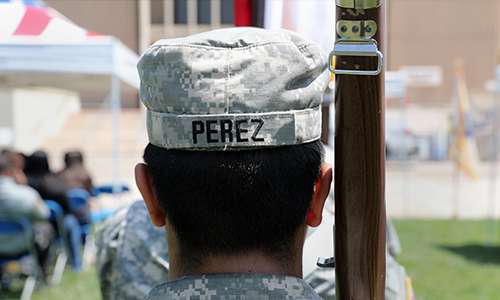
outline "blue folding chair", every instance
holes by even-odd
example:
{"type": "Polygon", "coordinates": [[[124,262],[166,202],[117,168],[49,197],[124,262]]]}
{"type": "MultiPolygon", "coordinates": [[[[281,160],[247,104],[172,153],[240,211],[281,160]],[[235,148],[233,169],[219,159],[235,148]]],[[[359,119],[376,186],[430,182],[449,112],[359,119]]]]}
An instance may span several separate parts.
{"type": "MultiPolygon", "coordinates": [[[[100,194],[120,194],[126,192],[130,190],[128,186],[124,184],[120,184],[116,186],[114,185],[110,185],[92,186],[92,194],[97,197],[100,194]]],[[[98,210],[91,213],[91,217],[94,224],[97,224],[106,219],[113,214],[118,209],[115,207],[111,208],[107,208],[98,210]]]]}
{"type": "MultiPolygon", "coordinates": [[[[92,195],[87,191],[83,189],[68,189],[67,194],[70,203],[70,207],[72,211],[81,210],[85,210],[87,214],[87,220],[91,221],[89,208],[88,204],[88,200],[92,195]]],[[[86,224],[82,226],[82,230],[85,235],[91,231],[91,224],[86,224]]]]}
{"type": "MultiPolygon", "coordinates": [[[[105,185],[101,186],[93,186],[92,189],[92,193],[95,197],[96,196],[101,193],[104,193],[111,194],[115,193],[115,189],[114,185],[105,185]]],[[[118,193],[123,193],[121,192],[129,191],[129,187],[125,185],[118,185],[117,190],[118,193]]]]}
{"type": "Polygon", "coordinates": [[[31,268],[31,272],[25,282],[21,296],[21,300],[30,300],[39,274],[43,275],[42,269],[39,263],[38,256],[35,246],[34,233],[30,222],[27,218],[23,217],[12,218],[8,217],[0,217],[0,264],[4,265],[14,260],[19,262],[26,256],[32,256],[35,262],[35,267],[31,268]]]}
{"type": "Polygon", "coordinates": [[[44,200],[52,212],[48,220],[55,223],[57,227],[59,235],[55,241],[54,246],[56,246],[56,250],[57,257],[55,266],[51,281],[52,284],[56,284],[60,283],[67,261],[68,257],[67,253],[71,253],[69,247],[68,234],[67,234],[64,222],[64,213],[62,208],[60,204],[52,200],[44,200]]]}
{"type": "Polygon", "coordinates": [[[92,223],[96,224],[96,226],[98,226],[100,222],[106,219],[110,216],[114,214],[116,212],[117,208],[113,207],[111,208],[106,208],[95,211],[91,213],[91,217],[92,223]]]}
{"type": "Polygon", "coordinates": [[[81,229],[82,233],[85,237],[83,258],[82,267],[83,270],[88,270],[90,268],[94,246],[94,240],[92,226],[92,221],[88,204],[88,198],[92,196],[89,192],[83,189],[68,189],[67,194],[69,199],[71,210],[80,210],[84,209],[87,213],[87,220],[89,220],[89,224],[81,225],[81,229]]]}

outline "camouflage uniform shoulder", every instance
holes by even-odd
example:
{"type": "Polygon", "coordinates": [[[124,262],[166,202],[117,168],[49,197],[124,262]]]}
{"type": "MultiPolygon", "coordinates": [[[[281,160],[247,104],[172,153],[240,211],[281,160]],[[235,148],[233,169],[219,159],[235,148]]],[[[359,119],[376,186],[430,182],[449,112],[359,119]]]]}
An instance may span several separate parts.
{"type": "Polygon", "coordinates": [[[278,299],[301,300],[318,300],[323,299],[303,280],[295,277],[289,276],[266,274],[218,274],[216,275],[190,276],[166,282],[155,286],[149,293],[147,300],[174,299],[184,300],[205,298],[214,300],[221,299],[278,299]]]}
{"type": "Polygon", "coordinates": [[[103,224],[96,237],[97,255],[97,270],[103,299],[144,299],[149,291],[156,283],[168,280],[168,250],[164,228],[156,228],[151,222],[147,209],[142,200],[132,203],[120,209],[103,224]]]}

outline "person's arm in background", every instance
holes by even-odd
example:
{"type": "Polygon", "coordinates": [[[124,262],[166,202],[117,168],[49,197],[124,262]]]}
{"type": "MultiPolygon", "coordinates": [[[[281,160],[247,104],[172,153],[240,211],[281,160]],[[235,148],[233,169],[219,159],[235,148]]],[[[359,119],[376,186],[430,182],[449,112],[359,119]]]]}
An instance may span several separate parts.
{"type": "Polygon", "coordinates": [[[92,180],[89,173],[82,167],[83,173],[85,177],[84,182],[84,188],[92,194],[92,180]]]}
{"type": "Polygon", "coordinates": [[[12,201],[6,201],[2,202],[2,209],[7,215],[12,216],[24,216],[31,220],[46,220],[50,215],[50,209],[40,196],[36,190],[28,186],[22,185],[17,184],[14,190],[9,191],[12,201]]]}
{"type": "Polygon", "coordinates": [[[18,203],[19,205],[19,214],[23,215],[27,217],[32,220],[45,220],[49,218],[50,214],[50,209],[40,196],[35,190],[28,186],[21,186],[23,191],[20,195],[18,203]]]}
{"type": "Polygon", "coordinates": [[[32,217],[29,219],[36,220],[45,220],[49,218],[50,214],[50,209],[47,205],[42,199],[41,197],[33,204],[32,217]]]}

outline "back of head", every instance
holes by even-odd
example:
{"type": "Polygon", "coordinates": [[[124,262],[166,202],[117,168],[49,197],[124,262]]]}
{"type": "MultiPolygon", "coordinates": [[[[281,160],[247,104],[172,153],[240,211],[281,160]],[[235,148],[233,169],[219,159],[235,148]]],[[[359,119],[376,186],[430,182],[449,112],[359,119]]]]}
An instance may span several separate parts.
{"type": "Polygon", "coordinates": [[[42,176],[48,173],[50,173],[50,171],[48,163],[48,159],[46,153],[42,151],[36,151],[30,156],[26,158],[26,163],[25,168],[24,170],[27,176],[42,176]]]}
{"type": "Polygon", "coordinates": [[[6,156],[14,167],[19,167],[20,169],[24,169],[25,165],[25,157],[23,153],[13,151],[9,149],[3,149],[1,153],[6,156]]]}
{"type": "Polygon", "coordinates": [[[307,144],[245,151],[217,152],[166,150],[150,144],[145,150],[144,159],[148,167],[158,199],[167,218],[174,228],[178,236],[184,261],[201,266],[201,255],[213,255],[217,256],[236,255],[253,251],[263,253],[276,260],[286,263],[293,255],[294,238],[300,225],[304,223],[314,191],[314,185],[319,175],[324,153],[323,145],[319,140],[307,144]]]}
{"type": "Polygon", "coordinates": [[[147,108],[147,124],[150,143],[145,150],[144,157],[158,199],[165,215],[178,237],[182,259],[186,265],[202,264],[200,255],[222,256],[243,254],[252,251],[285,263],[293,248],[297,231],[306,218],[323,159],[323,146],[319,140],[321,135],[321,106],[323,93],[330,76],[326,68],[326,58],[322,49],[308,39],[290,31],[270,31],[254,28],[231,28],[204,33],[181,39],[158,41],[144,53],[138,65],[141,82],[141,99],[147,108]]]}
{"type": "Polygon", "coordinates": [[[72,152],[67,152],[64,157],[64,162],[65,160],[66,167],[70,167],[74,165],[79,165],[83,164],[83,156],[81,152],[79,151],[70,151],[72,152]]]}

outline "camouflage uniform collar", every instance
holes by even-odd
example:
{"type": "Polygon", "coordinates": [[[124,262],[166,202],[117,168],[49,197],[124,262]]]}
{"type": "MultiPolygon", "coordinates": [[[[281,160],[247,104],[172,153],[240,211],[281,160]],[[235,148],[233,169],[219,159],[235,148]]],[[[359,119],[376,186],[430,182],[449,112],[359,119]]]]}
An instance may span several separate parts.
{"type": "Polygon", "coordinates": [[[214,275],[191,276],[169,281],[157,285],[150,291],[146,300],[174,299],[185,300],[198,299],[196,300],[211,299],[268,299],[266,300],[277,299],[304,300],[307,299],[318,300],[322,299],[304,280],[290,276],[267,274],[218,274],[214,275]]]}

